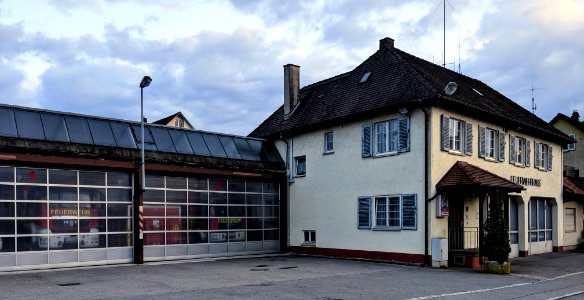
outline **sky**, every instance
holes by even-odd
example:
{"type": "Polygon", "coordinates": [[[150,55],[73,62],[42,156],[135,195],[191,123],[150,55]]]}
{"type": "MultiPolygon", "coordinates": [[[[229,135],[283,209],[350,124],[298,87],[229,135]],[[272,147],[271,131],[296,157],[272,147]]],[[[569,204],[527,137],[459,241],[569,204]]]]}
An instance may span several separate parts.
{"type": "Polygon", "coordinates": [[[570,115],[575,110],[584,111],[584,0],[492,0],[450,0],[446,2],[445,31],[442,0],[344,0],[261,0],[204,1],[200,0],[100,0],[0,0],[0,103],[136,121],[140,120],[140,81],[146,74],[153,78],[152,84],[144,90],[144,112],[150,122],[181,111],[198,130],[247,135],[283,103],[283,65],[292,63],[300,66],[301,87],[353,69],[377,50],[379,39],[393,37],[396,48],[438,64],[442,64],[444,31],[446,35],[446,66],[486,83],[530,111],[534,94],[537,116],[549,122],[558,112],[570,115]]]}

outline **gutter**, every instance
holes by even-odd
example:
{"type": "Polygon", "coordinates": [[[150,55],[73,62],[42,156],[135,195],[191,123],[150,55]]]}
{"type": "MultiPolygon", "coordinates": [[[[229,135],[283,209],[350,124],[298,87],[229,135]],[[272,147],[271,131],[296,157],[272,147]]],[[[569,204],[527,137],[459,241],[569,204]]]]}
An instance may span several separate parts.
{"type": "Polygon", "coordinates": [[[431,266],[431,259],[429,259],[429,250],[428,252],[429,242],[428,240],[429,236],[429,204],[432,199],[428,199],[429,195],[428,187],[429,183],[429,172],[430,150],[431,144],[429,140],[430,121],[429,112],[425,107],[421,106],[419,108],[424,114],[424,118],[425,124],[424,129],[425,151],[424,167],[425,177],[424,199],[425,199],[424,203],[425,207],[424,212],[424,262],[425,266],[431,266]]]}

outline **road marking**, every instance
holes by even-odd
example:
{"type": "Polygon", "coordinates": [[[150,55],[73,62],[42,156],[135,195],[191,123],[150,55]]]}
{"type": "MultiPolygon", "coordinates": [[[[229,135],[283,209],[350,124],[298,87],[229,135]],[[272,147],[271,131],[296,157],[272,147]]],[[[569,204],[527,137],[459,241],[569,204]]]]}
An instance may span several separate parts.
{"type": "Polygon", "coordinates": [[[548,300],[555,300],[562,299],[573,296],[577,295],[584,294],[584,291],[577,291],[579,292],[575,292],[571,293],[556,297],[547,299],[548,300]]]}
{"type": "MultiPolygon", "coordinates": [[[[469,294],[486,292],[503,289],[523,286],[541,283],[555,280],[577,275],[584,274],[584,271],[579,272],[571,273],[547,279],[545,279],[533,282],[521,283],[514,284],[491,288],[480,289],[476,290],[466,291],[451,293],[447,293],[435,295],[431,295],[406,299],[409,300],[421,300],[437,298],[453,296],[464,295],[469,294]]],[[[579,294],[584,293],[584,291],[576,292],[575,296],[579,294]]],[[[569,294],[560,297],[568,297],[573,295],[569,294]]],[[[562,299],[560,298],[551,298],[554,299],[562,299]]]]}

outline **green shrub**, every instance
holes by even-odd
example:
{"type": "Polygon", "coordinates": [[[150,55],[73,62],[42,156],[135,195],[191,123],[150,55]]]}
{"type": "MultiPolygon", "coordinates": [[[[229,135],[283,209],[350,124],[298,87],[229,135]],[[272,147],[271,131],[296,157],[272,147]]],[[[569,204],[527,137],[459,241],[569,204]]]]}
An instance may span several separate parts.
{"type": "Polygon", "coordinates": [[[509,240],[508,224],[507,223],[504,214],[504,202],[508,196],[498,189],[490,200],[487,220],[484,228],[486,232],[485,239],[485,253],[489,260],[496,261],[502,264],[508,260],[510,251],[511,251],[509,240]]]}

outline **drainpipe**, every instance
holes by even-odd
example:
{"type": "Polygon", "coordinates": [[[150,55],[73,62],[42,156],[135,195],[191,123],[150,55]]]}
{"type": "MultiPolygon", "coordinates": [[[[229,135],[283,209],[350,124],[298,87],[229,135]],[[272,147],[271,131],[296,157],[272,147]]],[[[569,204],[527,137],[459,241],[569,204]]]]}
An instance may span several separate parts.
{"type": "Polygon", "coordinates": [[[425,174],[424,203],[425,207],[424,212],[424,263],[427,266],[431,266],[431,259],[428,258],[429,253],[428,249],[429,245],[429,204],[432,199],[428,199],[429,195],[428,187],[429,183],[429,171],[430,149],[431,146],[429,140],[430,121],[429,112],[424,106],[419,106],[420,110],[424,113],[425,126],[424,127],[425,152],[424,167],[425,174]]]}
{"type": "MultiPolygon", "coordinates": [[[[279,139],[286,144],[286,167],[287,171],[286,182],[286,199],[287,203],[286,208],[286,219],[289,224],[290,217],[289,213],[290,209],[289,210],[290,204],[290,185],[293,181],[292,180],[292,168],[291,170],[292,158],[291,160],[292,151],[291,147],[292,147],[293,140],[291,137],[290,143],[281,133],[279,139]]],[[[285,248],[281,246],[281,250],[288,249],[289,243],[289,227],[286,223],[286,243],[285,248]]],[[[282,242],[282,237],[280,237],[282,242]]]]}

